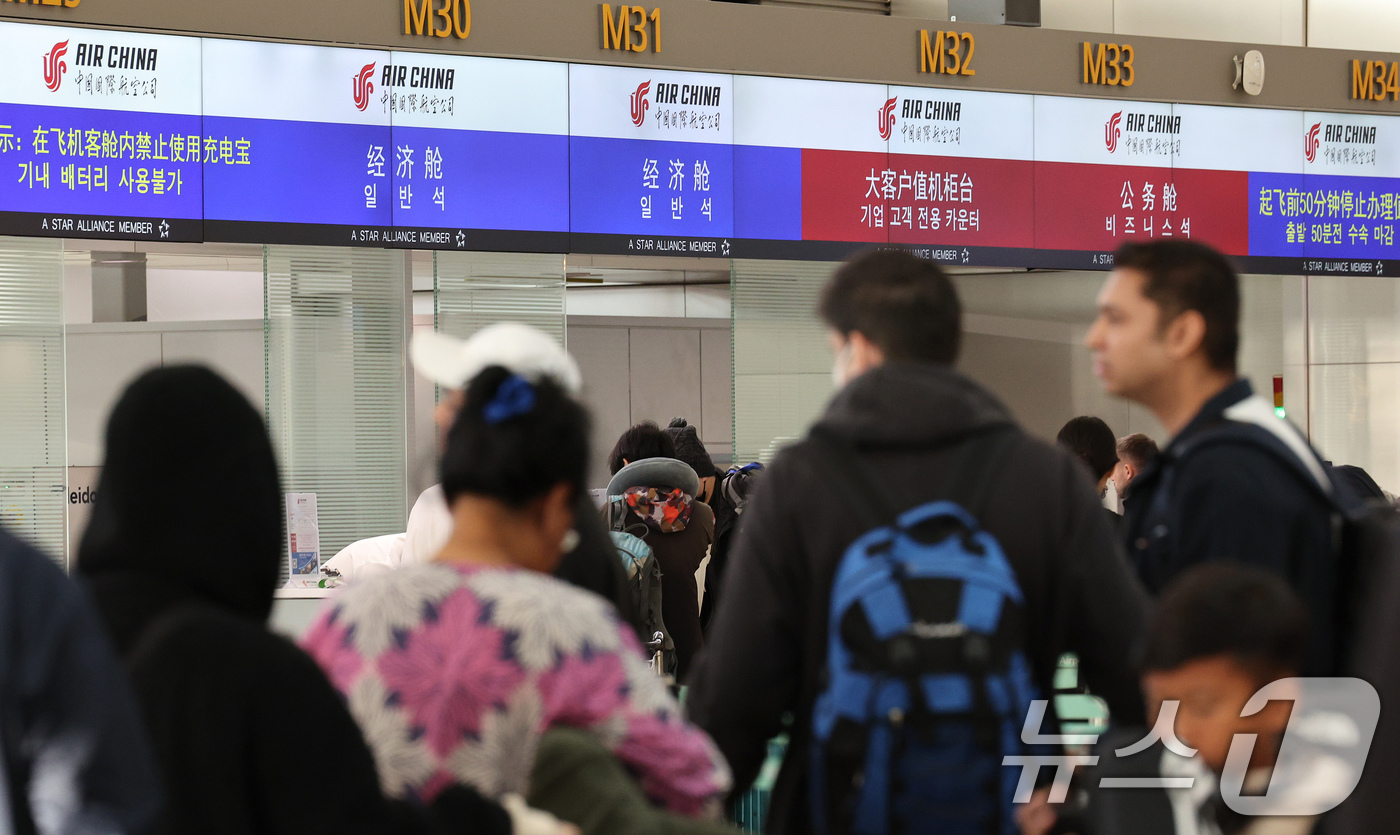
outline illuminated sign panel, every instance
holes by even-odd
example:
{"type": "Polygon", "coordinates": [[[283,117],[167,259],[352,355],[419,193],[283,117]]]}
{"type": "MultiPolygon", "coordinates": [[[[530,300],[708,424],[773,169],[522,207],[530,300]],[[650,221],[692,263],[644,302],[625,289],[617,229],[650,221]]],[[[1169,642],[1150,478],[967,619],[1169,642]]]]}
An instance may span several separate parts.
{"type": "Polygon", "coordinates": [[[391,61],[389,52],[207,39],[204,43],[203,79],[205,126],[210,133],[249,146],[246,157],[217,155],[205,162],[205,214],[207,239],[229,241],[385,245],[391,236],[396,161],[390,131],[390,93],[381,83],[381,69],[391,61]]]}
{"type": "Polygon", "coordinates": [[[217,152],[224,138],[206,135],[201,127],[200,42],[195,39],[70,28],[0,23],[0,234],[182,241],[201,240],[201,161],[207,152],[217,152]]]}
{"type": "MultiPolygon", "coordinates": [[[[1173,238],[1203,241],[1235,257],[1248,272],[1376,275],[1400,270],[1395,238],[1400,221],[1400,116],[1338,114],[983,92],[137,34],[0,22],[0,234],[184,241],[211,240],[515,251],[580,252],[832,260],[870,246],[902,247],[945,264],[1106,269],[1122,242],[1173,238]]],[[[1111,84],[1116,75],[1100,73],[1091,51],[1090,82],[1111,84]]]]}
{"type": "Polygon", "coordinates": [[[571,237],[588,251],[728,257],[733,235],[733,88],[731,76],[571,64],[569,104],[570,152],[569,176],[571,237]]]}
{"type": "Polygon", "coordinates": [[[569,225],[568,65],[555,63],[395,52],[390,65],[380,74],[380,89],[388,94],[394,163],[393,221],[396,238],[401,245],[430,248],[567,251],[569,225]]]}

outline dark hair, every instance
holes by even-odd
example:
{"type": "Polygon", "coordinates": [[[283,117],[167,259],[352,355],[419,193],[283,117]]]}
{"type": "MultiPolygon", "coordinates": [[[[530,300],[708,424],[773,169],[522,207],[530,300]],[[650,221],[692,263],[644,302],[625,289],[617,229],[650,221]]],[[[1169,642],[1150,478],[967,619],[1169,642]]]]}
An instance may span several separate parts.
{"type": "Polygon", "coordinates": [[[1087,466],[1096,482],[1112,471],[1118,460],[1114,436],[1110,428],[1102,419],[1092,416],[1081,416],[1072,419],[1064,425],[1057,435],[1057,443],[1069,450],[1087,466]]]}
{"type": "Polygon", "coordinates": [[[1127,460],[1139,468],[1144,466],[1157,456],[1159,449],[1155,441],[1144,433],[1133,433],[1118,440],[1116,446],[1117,455],[1120,460],[1127,460]]]}
{"type": "Polygon", "coordinates": [[[467,384],[464,404],[450,430],[441,464],[441,483],[449,501],[464,493],[491,497],[513,507],[522,506],[563,482],[579,491],[584,485],[587,471],[589,422],[586,410],[548,376],[530,384],[501,366],[490,366],[482,371],[467,384]],[[506,385],[519,388],[501,392],[506,385]],[[520,399],[506,397],[514,391],[520,399]]]}
{"type": "Polygon", "coordinates": [[[1308,642],[1309,623],[1306,606],[1283,579],[1260,568],[1235,563],[1213,562],[1196,566],[1180,575],[1162,594],[1151,617],[1142,665],[1144,671],[1170,671],[1192,661],[1226,654],[1261,678],[1300,670],[1308,642]]]}
{"type": "MultiPolygon", "coordinates": [[[[261,411],[221,376],[203,365],[174,365],[148,370],[128,385],[112,410],[106,426],[105,459],[89,522],[78,549],[77,571],[99,585],[116,575],[133,575],[153,579],[262,622],[270,613],[279,572],[286,563],[285,506],[275,456],[261,411]],[[198,543],[196,556],[191,554],[191,543],[198,543]]],[[[118,643],[129,649],[137,634],[124,634],[135,622],[125,616],[111,621],[118,643]]]]}
{"type": "Polygon", "coordinates": [[[1214,370],[1235,372],[1239,342],[1240,293],[1238,276],[1228,259],[1216,250],[1195,242],[1158,240],[1147,243],[1126,243],[1115,252],[1115,267],[1138,270],[1146,276],[1142,293],[1160,308],[1159,331],[1184,312],[1193,310],[1199,312],[1206,322],[1202,348],[1207,361],[1214,370]]]}
{"type": "Polygon", "coordinates": [[[937,264],[902,251],[876,250],[854,256],[839,268],[824,287],[819,304],[819,314],[830,327],[843,335],[858,332],[877,346],[890,360],[908,360],[952,364],[958,357],[961,338],[961,305],[953,284],[937,264]]]}
{"type": "Polygon", "coordinates": [[[643,421],[627,429],[619,438],[608,457],[609,473],[614,475],[625,466],[624,461],[633,462],[650,458],[676,458],[675,442],[670,434],[651,421],[643,421]]]}

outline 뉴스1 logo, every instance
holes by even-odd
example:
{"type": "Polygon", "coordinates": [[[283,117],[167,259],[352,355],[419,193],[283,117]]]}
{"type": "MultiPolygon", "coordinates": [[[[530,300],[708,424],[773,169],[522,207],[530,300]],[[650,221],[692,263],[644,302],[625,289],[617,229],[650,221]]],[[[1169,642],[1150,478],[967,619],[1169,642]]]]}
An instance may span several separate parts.
{"type": "Polygon", "coordinates": [[[890,140],[895,119],[894,111],[897,103],[897,98],[889,98],[881,108],[878,114],[878,123],[880,135],[883,140],[890,140]]]}
{"type": "MultiPolygon", "coordinates": [[[[1239,732],[1232,734],[1223,765],[1215,780],[1215,797],[1234,813],[1245,817],[1318,816],[1336,807],[1350,796],[1360,782],[1381,712],[1380,697],[1372,685],[1358,678],[1282,678],[1261,686],[1237,712],[1240,719],[1259,715],[1270,702],[1291,703],[1285,727],[1272,752],[1270,779],[1265,793],[1245,792],[1246,773],[1257,754],[1256,743],[1262,734],[1239,732]]],[[[1080,746],[1096,750],[1093,755],[1075,754],[1053,755],[1012,754],[1003,756],[1002,765],[1022,768],[1011,802],[1021,805],[1032,800],[1041,768],[1055,768],[1051,786],[1036,793],[1053,805],[1065,801],[1076,768],[1099,765],[1101,759],[1130,757],[1159,745],[1183,760],[1195,760],[1195,770],[1203,775],[1211,769],[1199,752],[1175,735],[1180,702],[1164,699],[1152,729],[1140,740],[1123,748],[1096,748],[1100,734],[1045,734],[1040,731],[1049,701],[1032,700],[1020,736],[1023,745],[1080,746]]],[[[1189,770],[1163,768],[1151,777],[1098,777],[1099,789],[1191,789],[1198,784],[1189,770]]]]}
{"type": "Polygon", "coordinates": [[[646,97],[650,91],[651,81],[649,80],[640,84],[631,96],[631,118],[634,125],[639,127],[643,124],[647,110],[651,104],[646,97]]]}
{"type": "Polygon", "coordinates": [[[362,67],[353,79],[353,98],[357,110],[364,111],[367,107],[374,88],[372,80],[375,66],[373,62],[362,67]]]}
{"type": "Polygon", "coordinates": [[[1107,149],[1110,154],[1116,152],[1118,146],[1121,133],[1120,126],[1122,112],[1120,111],[1113,114],[1105,126],[1105,140],[1107,149]]]}
{"type": "Polygon", "coordinates": [[[43,58],[44,80],[47,87],[50,91],[57,91],[61,84],[63,75],[67,69],[67,64],[62,59],[67,53],[69,41],[65,40],[54,45],[48,55],[43,58]]]}
{"type": "Polygon", "coordinates": [[[1316,153],[1319,146],[1319,135],[1321,127],[1321,123],[1316,123],[1307,132],[1305,136],[1305,154],[1306,160],[1310,163],[1314,162],[1316,157],[1316,153]]]}

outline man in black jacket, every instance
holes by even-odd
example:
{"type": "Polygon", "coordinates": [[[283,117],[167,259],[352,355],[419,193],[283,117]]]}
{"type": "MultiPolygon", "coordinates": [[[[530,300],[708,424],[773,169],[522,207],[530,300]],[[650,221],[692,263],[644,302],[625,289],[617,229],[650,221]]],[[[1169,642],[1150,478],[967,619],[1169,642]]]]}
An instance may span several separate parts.
{"type": "MultiPolygon", "coordinates": [[[[1129,657],[1143,626],[1145,598],[1120,553],[1082,466],[1067,453],[1025,435],[994,396],[952,368],[960,342],[960,304],[951,282],[935,264],[898,252],[874,252],[856,258],[837,271],[824,292],[820,311],[832,331],[839,390],[813,430],[848,446],[901,511],[951,494],[955,486],[992,474],[986,507],[975,511],[983,528],[999,541],[1025,595],[1025,652],[1039,692],[1048,695],[1060,653],[1078,652],[1084,681],[1125,721],[1142,721],[1143,708],[1129,657]],[[989,441],[1006,445],[1000,464],[993,470],[980,453],[989,441]]],[[[770,832],[812,833],[807,783],[815,697],[821,692],[828,640],[828,613],[837,564],[850,544],[870,527],[834,474],[818,440],[810,437],[778,454],[746,509],[705,653],[691,678],[687,705],[694,720],[712,735],[734,769],[736,793],[748,788],[764,759],[767,740],[784,730],[784,715],[791,715],[790,746],[770,807],[770,832]]]]}
{"type": "Polygon", "coordinates": [[[1275,415],[1273,405],[1254,395],[1249,382],[1236,374],[1240,296],[1238,279],[1228,260],[1210,248],[1183,240],[1124,245],[1116,254],[1116,267],[1099,295],[1099,315],[1085,341],[1094,353],[1094,369],[1108,391],[1148,407],[1172,439],[1149,467],[1135,479],[1125,503],[1127,554],[1150,593],[1156,594],[1187,567],[1206,561],[1227,560],[1255,564],[1283,576],[1308,603],[1313,625],[1305,672],[1313,676],[1330,674],[1335,656],[1334,489],[1325,466],[1294,426],[1275,415]]]}

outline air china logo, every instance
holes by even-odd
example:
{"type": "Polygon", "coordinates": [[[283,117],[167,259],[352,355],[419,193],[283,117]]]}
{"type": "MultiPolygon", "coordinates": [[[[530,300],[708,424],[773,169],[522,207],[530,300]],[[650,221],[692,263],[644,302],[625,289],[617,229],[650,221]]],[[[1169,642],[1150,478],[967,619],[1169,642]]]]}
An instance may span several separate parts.
{"type": "Polygon", "coordinates": [[[1319,135],[1321,127],[1321,123],[1317,123],[1310,128],[1305,136],[1305,154],[1306,160],[1310,163],[1314,162],[1319,145],[1319,135]]]}
{"type": "Polygon", "coordinates": [[[1120,124],[1122,115],[1121,111],[1114,113],[1105,126],[1105,140],[1107,149],[1109,153],[1113,153],[1117,150],[1121,133],[1120,124]]]}
{"type": "Polygon", "coordinates": [[[1320,122],[1307,129],[1304,146],[1305,158],[1308,163],[1317,163],[1376,166],[1378,157],[1378,125],[1344,124],[1320,122]]]}
{"type": "Polygon", "coordinates": [[[360,111],[366,110],[374,87],[372,80],[375,68],[375,63],[364,65],[353,79],[353,97],[356,108],[360,111]]]}
{"type": "Polygon", "coordinates": [[[884,104],[879,111],[878,116],[878,123],[880,135],[883,140],[889,140],[891,136],[895,120],[894,112],[897,102],[897,98],[890,98],[884,104]]]}
{"type": "Polygon", "coordinates": [[[67,64],[62,59],[67,53],[69,42],[65,40],[54,45],[48,55],[43,58],[44,78],[45,84],[50,91],[57,91],[61,84],[63,75],[67,69],[67,64]]]}
{"type": "Polygon", "coordinates": [[[640,127],[643,123],[650,103],[646,98],[650,90],[651,81],[649,80],[640,84],[631,96],[630,106],[631,118],[634,125],[640,127]]]}

